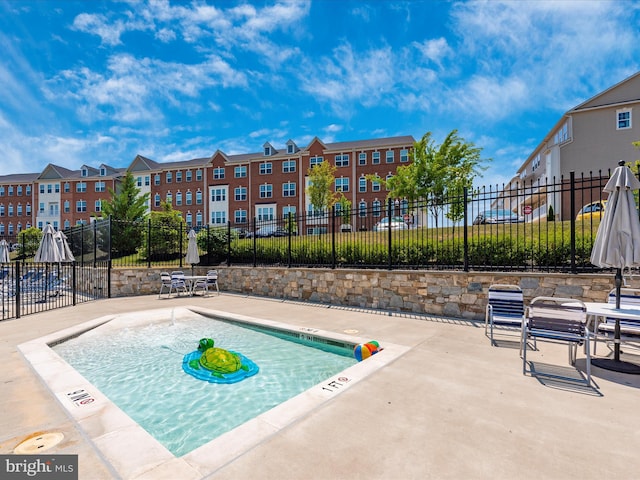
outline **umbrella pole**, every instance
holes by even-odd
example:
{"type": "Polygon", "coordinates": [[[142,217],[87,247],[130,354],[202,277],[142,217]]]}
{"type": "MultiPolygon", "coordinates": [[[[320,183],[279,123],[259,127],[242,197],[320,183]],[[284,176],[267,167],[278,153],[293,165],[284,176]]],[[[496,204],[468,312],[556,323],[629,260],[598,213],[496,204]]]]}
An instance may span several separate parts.
{"type": "MultiPolygon", "coordinates": [[[[620,320],[616,318],[614,332],[614,358],[615,362],[620,362],[620,339],[621,335],[620,328],[620,320]]],[[[617,268],[615,278],[616,300],[616,309],[620,308],[621,295],[622,277],[622,272],[621,268],[617,268]]]]}

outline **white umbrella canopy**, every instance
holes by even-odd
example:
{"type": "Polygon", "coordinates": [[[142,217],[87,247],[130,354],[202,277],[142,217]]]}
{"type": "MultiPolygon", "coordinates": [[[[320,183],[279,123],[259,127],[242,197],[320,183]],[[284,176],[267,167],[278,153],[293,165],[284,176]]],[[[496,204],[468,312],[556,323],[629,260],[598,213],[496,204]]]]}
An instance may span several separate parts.
{"type": "Polygon", "coordinates": [[[197,238],[196,233],[192,228],[188,234],[188,243],[186,257],[185,259],[187,263],[191,264],[193,270],[193,265],[198,264],[200,260],[196,238],[197,238]]]}
{"type": "Polygon", "coordinates": [[[76,260],[68,244],[67,240],[67,236],[61,231],[57,231],[54,235],[55,240],[61,255],[61,262],[72,262],[76,260]]]}
{"type": "Polygon", "coordinates": [[[9,263],[10,261],[9,246],[6,240],[2,239],[1,241],[0,239],[0,263],[9,263]]]}
{"type": "Polygon", "coordinates": [[[34,262],[58,263],[62,261],[62,257],[54,236],[54,230],[52,224],[47,224],[43,231],[43,236],[34,258],[34,262]]]}
{"type": "MultiPolygon", "coordinates": [[[[609,194],[606,208],[597,232],[590,259],[593,264],[605,268],[616,268],[615,282],[616,292],[616,308],[620,308],[620,295],[622,283],[622,269],[640,266],[640,221],[634,198],[633,191],[640,189],[640,182],[622,159],[602,191],[609,194]]],[[[625,371],[629,373],[640,373],[640,369],[635,369],[635,365],[620,361],[620,332],[619,319],[616,318],[614,352],[614,359],[603,359],[593,360],[593,364],[610,370],[625,371]]]]}

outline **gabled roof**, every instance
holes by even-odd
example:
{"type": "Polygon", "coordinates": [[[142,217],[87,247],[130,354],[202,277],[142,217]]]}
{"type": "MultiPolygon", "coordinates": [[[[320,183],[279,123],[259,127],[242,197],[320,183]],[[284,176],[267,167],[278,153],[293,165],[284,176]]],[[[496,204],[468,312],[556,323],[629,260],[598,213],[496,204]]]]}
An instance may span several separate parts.
{"type": "Polygon", "coordinates": [[[612,86],[587,100],[567,112],[569,113],[591,108],[607,106],[623,103],[632,103],[640,101],[640,71],[612,86]]]}
{"type": "Polygon", "coordinates": [[[40,173],[22,173],[18,174],[12,174],[0,176],[0,184],[20,184],[31,183],[37,179],[40,173]]]}
{"type": "Polygon", "coordinates": [[[45,168],[40,174],[37,178],[37,180],[44,179],[56,179],[75,178],[80,176],[80,170],[70,170],[64,167],[52,164],[48,164],[45,168]]]}

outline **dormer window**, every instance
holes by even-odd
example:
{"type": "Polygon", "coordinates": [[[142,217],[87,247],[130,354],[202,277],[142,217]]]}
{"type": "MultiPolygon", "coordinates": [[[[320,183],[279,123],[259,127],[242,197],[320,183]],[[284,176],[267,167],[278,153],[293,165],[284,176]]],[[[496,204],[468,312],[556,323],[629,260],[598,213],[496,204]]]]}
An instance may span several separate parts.
{"type": "Polygon", "coordinates": [[[105,176],[107,175],[107,171],[105,167],[101,167],[100,170],[100,176],[105,176]]]}
{"type": "Polygon", "coordinates": [[[292,144],[288,144],[287,147],[287,153],[289,154],[293,154],[294,152],[294,145],[292,144]]]}
{"type": "Polygon", "coordinates": [[[264,149],[264,156],[271,156],[272,148],[271,146],[265,146],[264,149]]]}
{"type": "Polygon", "coordinates": [[[88,177],[88,169],[85,167],[84,166],[81,170],[81,176],[84,177],[88,177]]]}

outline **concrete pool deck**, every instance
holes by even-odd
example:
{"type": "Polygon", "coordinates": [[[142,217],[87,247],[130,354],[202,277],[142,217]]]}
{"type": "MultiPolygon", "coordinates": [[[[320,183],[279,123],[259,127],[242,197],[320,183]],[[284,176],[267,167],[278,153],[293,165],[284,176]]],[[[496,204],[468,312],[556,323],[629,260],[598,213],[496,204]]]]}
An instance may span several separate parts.
{"type": "MultiPolygon", "coordinates": [[[[48,432],[62,432],[65,439],[45,453],[79,455],[79,479],[114,479],[115,472],[85,436],[17,350],[17,345],[104,315],[152,309],[194,305],[239,314],[378,340],[409,347],[408,352],[311,412],[203,478],[228,479],[333,479],[516,478],[520,479],[611,478],[626,479],[637,478],[640,465],[640,416],[636,410],[640,393],[640,376],[619,374],[594,367],[592,373],[597,389],[523,376],[516,342],[502,341],[500,347],[490,347],[483,324],[464,320],[417,316],[224,294],[219,296],[158,299],[156,295],[103,300],[0,322],[1,388],[0,453],[10,453],[27,437],[48,432]]],[[[529,357],[540,371],[551,365],[565,373],[577,372],[567,364],[566,346],[544,344],[529,357]]],[[[139,476],[148,479],[174,478],[169,470],[158,468],[139,476]]],[[[584,356],[579,351],[577,369],[584,372],[584,356]]],[[[609,353],[603,344],[598,345],[598,354],[609,353]]]]}

